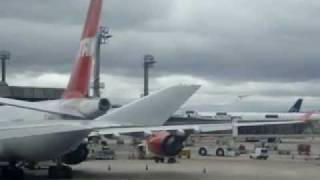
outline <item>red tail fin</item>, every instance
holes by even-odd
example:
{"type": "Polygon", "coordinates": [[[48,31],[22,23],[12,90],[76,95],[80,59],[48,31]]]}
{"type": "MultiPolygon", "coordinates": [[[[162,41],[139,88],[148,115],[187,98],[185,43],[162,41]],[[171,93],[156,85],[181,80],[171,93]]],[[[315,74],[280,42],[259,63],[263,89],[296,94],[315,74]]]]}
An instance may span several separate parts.
{"type": "Polygon", "coordinates": [[[75,65],[69,80],[67,88],[63,94],[63,98],[79,98],[88,95],[88,89],[90,78],[93,58],[95,38],[98,29],[102,4],[102,0],[91,0],[84,27],[80,43],[80,47],[78,57],[75,62],[75,65]]]}

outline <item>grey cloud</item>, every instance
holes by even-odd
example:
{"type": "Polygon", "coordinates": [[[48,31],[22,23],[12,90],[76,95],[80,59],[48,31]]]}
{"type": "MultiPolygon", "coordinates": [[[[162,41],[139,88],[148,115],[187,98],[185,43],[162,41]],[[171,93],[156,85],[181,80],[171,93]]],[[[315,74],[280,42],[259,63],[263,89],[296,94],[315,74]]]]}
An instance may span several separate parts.
{"type": "MultiPolygon", "coordinates": [[[[18,19],[23,21],[27,21],[50,24],[62,24],[66,26],[71,25],[82,25],[87,11],[87,7],[89,3],[89,0],[30,0],[26,1],[13,0],[9,1],[2,1],[0,8],[0,18],[18,19]]],[[[103,5],[102,23],[112,24],[113,29],[124,29],[131,28],[142,25],[150,20],[166,18],[171,12],[171,0],[156,1],[158,0],[141,0],[137,1],[127,0],[103,0],[104,7],[103,5]]]]}
{"type": "MultiPolygon", "coordinates": [[[[271,1],[230,0],[212,1],[157,1],[105,0],[104,4],[102,24],[109,26],[114,37],[110,41],[108,45],[103,46],[103,71],[108,74],[125,75],[137,78],[142,76],[142,58],[144,54],[149,53],[154,54],[158,62],[151,72],[152,77],[174,74],[185,74],[213,81],[229,82],[234,84],[248,81],[265,82],[281,82],[310,81],[319,79],[320,75],[319,69],[320,25],[318,21],[320,2],[309,0],[305,1],[295,0],[271,1]]],[[[33,0],[24,2],[14,1],[0,1],[0,48],[12,51],[12,58],[10,62],[9,73],[19,73],[25,71],[35,71],[40,73],[49,71],[65,73],[69,72],[76,54],[83,21],[87,9],[88,1],[84,0],[74,1],[53,1],[33,0]]]]}

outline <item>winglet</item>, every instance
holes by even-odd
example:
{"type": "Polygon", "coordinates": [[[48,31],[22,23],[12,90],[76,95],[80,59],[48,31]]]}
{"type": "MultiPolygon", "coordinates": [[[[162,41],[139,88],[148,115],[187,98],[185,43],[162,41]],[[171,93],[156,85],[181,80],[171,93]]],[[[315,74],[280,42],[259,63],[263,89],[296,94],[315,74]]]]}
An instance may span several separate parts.
{"type": "Polygon", "coordinates": [[[95,38],[99,25],[100,17],[102,6],[102,0],[91,0],[85,23],[83,30],[81,39],[80,43],[80,47],[78,56],[75,62],[75,65],[70,77],[67,87],[62,97],[66,99],[73,98],[80,98],[86,96],[88,93],[88,89],[93,61],[94,51],[95,38]]]}
{"type": "Polygon", "coordinates": [[[132,126],[146,126],[163,125],[169,118],[173,113],[177,111],[179,107],[187,101],[200,87],[199,85],[176,85],[178,86],[173,86],[137,100],[111,112],[96,119],[95,122],[100,122],[103,124],[107,122],[109,123],[125,125],[132,126]]]}

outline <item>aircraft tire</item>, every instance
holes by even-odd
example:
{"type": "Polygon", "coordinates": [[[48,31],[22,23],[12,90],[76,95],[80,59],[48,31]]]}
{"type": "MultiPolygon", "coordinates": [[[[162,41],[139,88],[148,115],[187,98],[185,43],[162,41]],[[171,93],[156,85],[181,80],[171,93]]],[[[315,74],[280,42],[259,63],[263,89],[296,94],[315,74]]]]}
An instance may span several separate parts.
{"type": "Polygon", "coordinates": [[[170,164],[176,163],[176,159],[174,157],[170,157],[170,159],[169,157],[167,163],[170,164]]]}
{"type": "Polygon", "coordinates": [[[50,166],[48,170],[48,177],[51,179],[61,179],[59,178],[71,179],[72,177],[72,168],[68,166],[50,166]]]}

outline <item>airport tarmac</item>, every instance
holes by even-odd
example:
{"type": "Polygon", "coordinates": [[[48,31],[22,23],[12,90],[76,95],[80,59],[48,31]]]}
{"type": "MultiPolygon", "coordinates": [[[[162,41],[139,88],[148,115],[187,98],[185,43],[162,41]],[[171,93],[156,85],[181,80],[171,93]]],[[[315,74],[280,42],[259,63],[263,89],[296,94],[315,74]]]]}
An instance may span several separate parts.
{"type": "MultiPolygon", "coordinates": [[[[115,180],[184,180],[221,180],[270,180],[274,179],[281,180],[314,180],[319,179],[319,175],[320,161],[291,160],[288,156],[283,158],[273,157],[269,160],[253,160],[248,158],[248,156],[241,156],[239,157],[230,158],[216,157],[196,157],[190,160],[184,159],[175,164],[157,164],[150,160],[99,160],[92,160],[73,167],[74,171],[74,179],[79,180],[89,179],[96,180],[94,179],[115,180]]],[[[26,171],[26,179],[33,180],[46,179],[46,170],[42,170],[38,171],[26,171]]]]}

